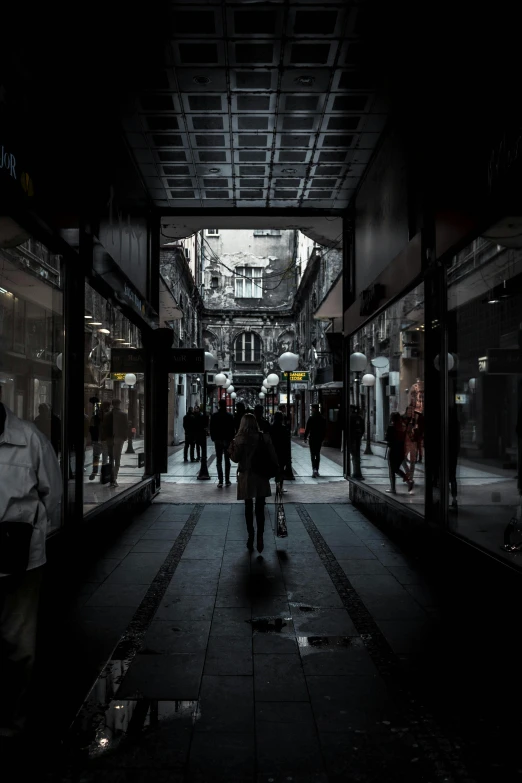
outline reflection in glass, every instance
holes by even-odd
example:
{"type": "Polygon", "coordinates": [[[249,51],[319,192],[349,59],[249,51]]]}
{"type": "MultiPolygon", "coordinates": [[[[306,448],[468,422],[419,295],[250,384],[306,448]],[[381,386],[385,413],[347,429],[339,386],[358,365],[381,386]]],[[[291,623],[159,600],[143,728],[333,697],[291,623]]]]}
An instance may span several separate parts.
{"type": "Polygon", "coordinates": [[[121,312],[88,285],[86,285],[84,323],[84,399],[83,403],[85,464],[84,487],[84,513],[140,480],[144,471],[145,385],[144,374],[111,373],[111,354],[114,349],[121,348],[136,349],[141,348],[141,337],[139,329],[123,316],[121,312]]]}
{"type": "MultiPolygon", "coordinates": [[[[63,378],[61,362],[64,327],[63,320],[62,257],[51,252],[40,242],[28,236],[8,218],[0,218],[0,400],[18,417],[34,423],[51,442],[64,471],[62,432],[63,412],[63,378]]],[[[59,510],[50,521],[50,532],[61,525],[61,514],[59,510]]]]}
{"type": "Polygon", "coordinates": [[[423,513],[424,503],[424,333],[425,329],[424,308],[424,286],[420,285],[366,325],[350,339],[350,437],[351,475],[355,478],[363,478],[366,484],[395,494],[396,499],[414,506],[418,512],[423,513]]]}
{"type": "Polygon", "coordinates": [[[516,247],[521,237],[501,240],[502,230],[498,228],[487,233],[499,238],[494,241],[479,237],[454,257],[448,272],[448,345],[453,361],[448,377],[449,406],[447,431],[450,501],[450,527],[454,532],[516,563],[518,554],[502,553],[506,526],[520,514],[520,450],[522,430],[522,248],[516,247]]]}

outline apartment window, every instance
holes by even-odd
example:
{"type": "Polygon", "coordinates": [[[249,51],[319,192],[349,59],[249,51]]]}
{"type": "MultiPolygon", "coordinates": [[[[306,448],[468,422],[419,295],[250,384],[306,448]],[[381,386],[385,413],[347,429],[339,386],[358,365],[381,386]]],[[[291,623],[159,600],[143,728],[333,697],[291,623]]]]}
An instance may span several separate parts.
{"type": "Polygon", "coordinates": [[[185,257],[187,261],[190,261],[190,248],[186,247],[185,246],[184,251],[185,257]]]}
{"type": "Polygon", "coordinates": [[[262,268],[248,267],[237,267],[235,281],[235,294],[236,298],[262,298],[263,294],[262,285],[262,268]]]}
{"type": "Polygon", "coordinates": [[[216,228],[210,228],[208,229],[207,230],[207,236],[215,236],[219,235],[219,230],[216,228]]]}
{"type": "Polygon", "coordinates": [[[219,279],[217,276],[213,276],[212,278],[211,276],[211,288],[216,289],[218,288],[219,284],[219,279]]]}
{"type": "Polygon", "coordinates": [[[281,230],[269,229],[263,229],[261,230],[254,230],[254,233],[253,231],[254,236],[280,236],[281,234],[281,230]]]}
{"type": "Polygon", "coordinates": [[[261,339],[256,333],[248,332],[244,332],[237,337],[235,343],[235,362],[261,362],[261,339]]]}

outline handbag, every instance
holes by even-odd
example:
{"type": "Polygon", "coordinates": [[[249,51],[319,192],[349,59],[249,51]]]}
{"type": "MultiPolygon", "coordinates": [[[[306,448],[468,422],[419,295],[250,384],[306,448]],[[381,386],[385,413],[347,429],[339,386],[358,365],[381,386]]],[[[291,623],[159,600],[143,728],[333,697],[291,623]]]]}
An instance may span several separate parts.
{"type": "Polygon", "coordinates": [[[263,436],[263,432],[259,434],[259,440],[252,458],[250,467],[253,472],[265,478],[270,479],[275,477],[279,470],[278,462],[274,460],[268,447],[263,436]]]}
{"type": "Polygon", "coordinates": [[[112,466],[109,464],[103,464],[101,467],[101,484],[103,485],[109,483],[111,480],[112,470],[112,466]]]}
{"type": "Polygon", "coordinates": [[[38,513],[38,505],[33,523],[9,521],[0,522],[0,573],[10,575],[16,575],[26,571],[29,561],[31,538],[37,521],[38,513]]]}
{"type": "Polygon", "coordinates": [[[288,536],[288,533],[284,506],[282,484],[278,483],[276,486],[275,502],[276,508],[276,519],[277,523],[276,532],[276,536],[283,538],[288,536]]]}

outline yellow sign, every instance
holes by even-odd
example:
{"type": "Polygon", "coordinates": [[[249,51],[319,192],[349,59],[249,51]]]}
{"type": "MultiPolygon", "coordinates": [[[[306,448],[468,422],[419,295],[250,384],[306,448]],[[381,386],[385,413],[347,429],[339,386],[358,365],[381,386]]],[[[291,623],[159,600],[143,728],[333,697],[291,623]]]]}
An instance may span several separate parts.
{"type": "Polygon", "coordinates": [[[111,380],[116,381],[124,382],[125,380],[126,373],[111,373],[111,380]]]}
{"type": "MultiPolygon", "coordinates": [[[[310,375],[308,371],[291,371],[290,374],[290,381],[295,383],[304,382],[308,382],[310,378],[310,375]]],[[[287,372],[283,372],[283,380],[287,381],[288,374],[287,372]]]]}

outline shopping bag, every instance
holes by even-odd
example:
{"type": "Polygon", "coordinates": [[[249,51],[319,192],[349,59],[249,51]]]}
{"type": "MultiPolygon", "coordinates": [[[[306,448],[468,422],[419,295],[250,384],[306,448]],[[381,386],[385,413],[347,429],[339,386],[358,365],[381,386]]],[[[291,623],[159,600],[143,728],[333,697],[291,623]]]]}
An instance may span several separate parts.
{"type": "Polygon", "coordinates": [[[287,537],[288,533],[283,498],[282,485],[277,483],[276,488],[275,500],[276,508],[276,533],[277,537],[287,537]]]}

